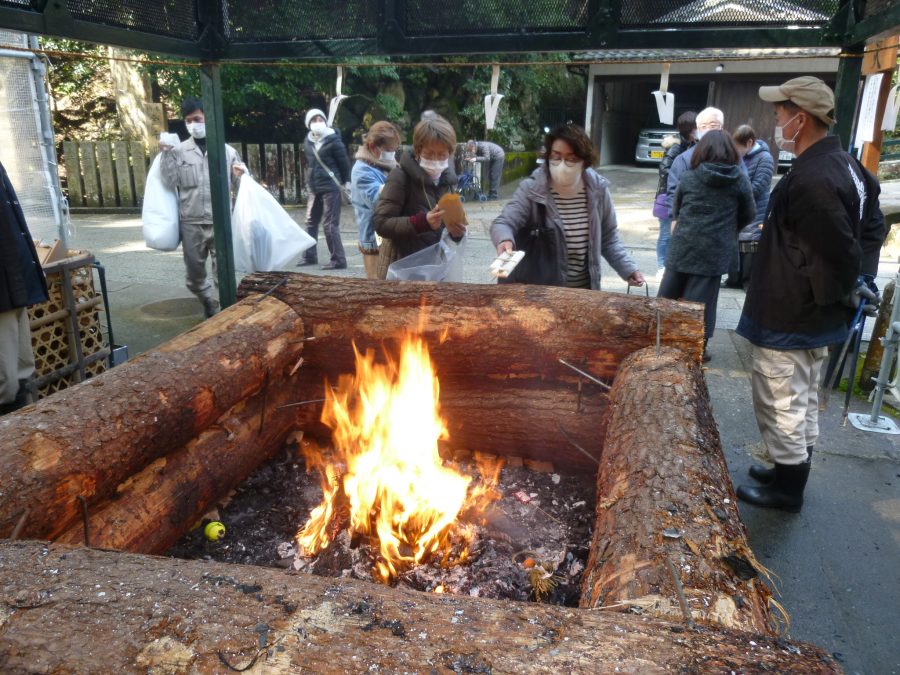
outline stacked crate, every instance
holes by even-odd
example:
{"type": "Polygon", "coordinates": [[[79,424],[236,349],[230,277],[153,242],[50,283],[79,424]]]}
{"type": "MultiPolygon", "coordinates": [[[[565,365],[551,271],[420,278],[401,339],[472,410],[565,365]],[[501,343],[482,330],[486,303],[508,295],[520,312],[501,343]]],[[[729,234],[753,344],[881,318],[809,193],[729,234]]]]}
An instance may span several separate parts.
{"type": "Polygon", "coordinates": [[[34,399],[42,398],[98,374],[106,369],[110,351],[104,340],[100,320],[101,296],[95,291],[93,273],[93,255],[81,252],[71,252],[67,258],[44,265],[50,298],[45,302],[28,308],[31,323],[32,343],[36,366],[36,378],[30,385],[34,399]]]}

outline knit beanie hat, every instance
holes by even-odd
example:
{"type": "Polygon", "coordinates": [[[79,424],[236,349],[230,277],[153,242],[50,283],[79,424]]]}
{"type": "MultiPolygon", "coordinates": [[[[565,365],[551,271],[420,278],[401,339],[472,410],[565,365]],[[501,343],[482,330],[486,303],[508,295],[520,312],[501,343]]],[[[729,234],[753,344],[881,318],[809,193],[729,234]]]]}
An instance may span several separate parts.
{"type": "Polygon", "coordinates": [[[327,120],[325,113],[318,109],[313,108],[309,110],[306,114],[305,119],[305,124],[307,128],[311,128],[310,127],[311,120],[317,116],[321,116],[327,120]]]}

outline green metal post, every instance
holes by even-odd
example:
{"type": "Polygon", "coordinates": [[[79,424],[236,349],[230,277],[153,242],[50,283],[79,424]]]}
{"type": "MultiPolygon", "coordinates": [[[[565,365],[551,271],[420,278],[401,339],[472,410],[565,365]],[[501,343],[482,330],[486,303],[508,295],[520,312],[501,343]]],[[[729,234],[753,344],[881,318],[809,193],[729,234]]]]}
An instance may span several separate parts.
{"type": "Polygon", "coordinates": [[[842,146],[849,151],[851,150],[851,135],[856,114],[863,58],[864,45],[860,44],[845,48],[839,63],[835,89],[835,115],[836,123],[833,132],[840,138],[842,146]]]}
{"type": "Polygon", "coordinates": [[[208,62],[201,66],[200,75],[207,135],[207,147],[211,194],[220,303],[223,308],[234,304],[236,300],[236,285],[230,214],[231,210],[230,187],[230,177],[226,159],[224,121],[219,64],[215,62],[208,62]]]}

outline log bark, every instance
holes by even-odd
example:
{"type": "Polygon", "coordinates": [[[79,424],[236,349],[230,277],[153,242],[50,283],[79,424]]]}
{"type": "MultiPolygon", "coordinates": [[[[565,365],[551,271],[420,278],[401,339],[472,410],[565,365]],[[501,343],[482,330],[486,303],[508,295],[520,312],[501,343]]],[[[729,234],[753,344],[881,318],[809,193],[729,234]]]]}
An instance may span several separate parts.
{"type": "Polygon", "coordinates": [[[21,514],[30,508],[22,538],[53,538],[67,529],[79,515],[79,495],[93,505],[109,496],[119,483],[170,451],[181,448],[239,402],[262,389],[268,377],[279,378],[295,365],[303,348],[303,323],[290,307],[273,298],[247,299],[152,351],[0,420],[0,536],[9,536],[21,514]]]}
{"type": "MultiPolygon", "coordinates": [[[[295,408],[278,408],[297,399],[294,390],[280,380],[269,382],[259,393],[239,403],[183,448],[160,458],[118,486],[112,499],[90,510],[88,524],[89,546],[143,553],[160,554],[166,551],[206,513],[257,468],[283,448],[286,438],[296,427],[295,408]]],[[[85,541],[84,525],[77,522],[58,538],[57,542],[78,545],[85,541]]]]}
{"type": "Polygon", "coordinates": [[[29,542],[0,542],[0,670],[7,672],[223,672],[255,667],[273,672],[601,672],[840,672],[840,668],[819,647],[726,629],[702,627],[692,630],[679,623],[616,613],[475,598],[417,593],[359,581],[291,576],[279,570],[196,561],[184,561],[29,542]]]}
{"type": "MultiPolygon", "coordinates": [[[[441,384],[441,408],[447,420],[452,448],[552,461],[562,470],[596,470],[603,434],[606,391],[559,362],[560,357],[603,381],[611,382],[622,359],[635,350],[656,343],[657,310],[661,317],[661,343],[680,349],[699,363],[703,334],[701,305],[617,294],[537,286],[377,282],[286,273],[257,273],[244,278],[238,294],[272,291],[272,295],[291,305],[303,319],[307,334],[316,338],[305,346],[308,384],[321,392],[325,378],[334,383],[339,374],[354,372],[353,341],[360,349],[384,347],[396,356],[399,339],[410,330],[425,338],[441,384]],[[591,458],[574,447],[573,442],[587,451],[591,458]]],[[[320,406],[304,408],[303,429],[321,440],[328,438],[327,430],[318,425],[320,406]]]]}
{"type": "Polygon", "coordinates": [[[770,591],[762,582],[761,569],[749,548],[722,450],[705,383],[698,366],[676,350],[644,349],[624,360],[610,395],[610,412],[597,486],[597,518],[583,582],[580,607],[616,607],[624,611],[641,611],[654,616],[683,617],[675,575],[683,588],[683,594],[693,620],[760,633],[775,634],[777,626],[769,610],[770,591]]]}

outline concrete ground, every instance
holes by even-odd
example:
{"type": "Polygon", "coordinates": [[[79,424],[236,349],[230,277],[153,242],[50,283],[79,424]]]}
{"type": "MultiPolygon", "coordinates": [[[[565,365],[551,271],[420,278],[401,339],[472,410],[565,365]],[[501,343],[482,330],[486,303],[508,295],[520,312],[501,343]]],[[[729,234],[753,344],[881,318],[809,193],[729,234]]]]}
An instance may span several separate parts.
{"type": "MultiPolygon", "coordinates": [[[[841,398],[836,396],[820,420],[822,428],[802,514],[790,515],[741,504],[741,511],[756,558],[777,575],[779,600],[792,615],[791,637],[818,644],[834,654],[849,673],[900,673],[900,451],[900,437],[863,432],[840,425],[841,398]]],[[[143,244],[139,214],[79,215],[73,217],[72,247],[91,251],[106,269],[115,342],[126,345],[132,357],[187,329],[203,319],[199,304],[184,287],[184,271],[180,251],[165,253],[147,250],[143,244]]],[[[721,290],[716,333],[710,344],[711,361],[704,369],[726,457],[735,485],[748,481],[749,448],[759,442],[750,395],[748,344],[734,333],[744,297],[742,290],[721,290]]],[[[656,183],[656,170],[612,165],[600,170],[611,182],[622,240],[650,281],[650,293],[654,293],[656,222],[650,214],[656,183]]],[[[487,230],[504,202],[466,205],[471,224],[465,259],[465,281],[472,283],[492,283],[487,266],[494,256],[487,230]]],[[[331,273],[303,267],[305,273],[364,277],[352,213],[345,207],[342,231],[349,269],[331,273]]],[[[624,283],[608,267],[604,268],[604,291],[626,292],[624,283]]],[[[897,261],[884,259],[880,271],[881,288],[897,271],[897,261]]],[[[886,199],[900,197],[900,183],[884,185],[886,199]]],[[[864,412],[870,408],[864,400],[853,400],[850,410],[864,412]]],[[[323,240],[319,242],[319,261],[329,260],[323,240]]],[[[508,198],[516,186],[506,186],[501,196],[508,198]]],[[[292,212],[301,223],[303,215],[299,208],[292,212]]]]}

